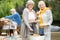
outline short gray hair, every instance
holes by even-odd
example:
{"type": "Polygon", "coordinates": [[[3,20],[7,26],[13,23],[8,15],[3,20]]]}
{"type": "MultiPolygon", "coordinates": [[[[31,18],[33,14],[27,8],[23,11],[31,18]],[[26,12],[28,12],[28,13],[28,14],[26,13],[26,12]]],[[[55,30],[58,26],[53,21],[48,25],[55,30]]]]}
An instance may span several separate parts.
{"type": "Polygon", "coordinates": [[[31,0],[30,0],[26,2],[26,6],[27,8],[29,4],[33,4],[34,6],[34,2],[31,0]]]}
{"type": "Polygon", "coordinates": [[[40,8],[40,6],[43,2],[44,6],[46,6],[44,1],[39,1],[38,4],[38,8],[40,8]]]}
{"type": "Polygon", "coordinates": [[[17,11],[13,8],[11,9],[9,10],[11,11],[17,11]]]}

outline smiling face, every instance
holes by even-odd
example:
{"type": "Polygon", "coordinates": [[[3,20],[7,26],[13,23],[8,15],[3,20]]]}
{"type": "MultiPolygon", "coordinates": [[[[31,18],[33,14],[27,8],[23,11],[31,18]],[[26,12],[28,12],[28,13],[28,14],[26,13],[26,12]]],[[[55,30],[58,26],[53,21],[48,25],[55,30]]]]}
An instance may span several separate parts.
{"type": "Polygon", "coordinates": [[[38,6],[40,9],[44,9],[46,6],[44,1],[40,1],[38,5],[38,6]]]}
{"type": "Polygon", "coordinates": [[[41,3],[40,6],[41,9],[44,9],[45,8],[45,4],[43,3],[41,3]]]}
{"type": "Polygon", "coordinates": [[[11,14],[13,14],[17,11],[14,9],[12,9],[10,10],[11,14]]]}
{"type": "Polygon", "coordinates": [[[32,10],[34,6],[33,4],[29,4],[28,7],[28,9],[32,10]]]}
{"type": "Polygon", "coordinates": [[[15,11],[10,11],[12,15],[13,14],[14,14],[15,11]]]}

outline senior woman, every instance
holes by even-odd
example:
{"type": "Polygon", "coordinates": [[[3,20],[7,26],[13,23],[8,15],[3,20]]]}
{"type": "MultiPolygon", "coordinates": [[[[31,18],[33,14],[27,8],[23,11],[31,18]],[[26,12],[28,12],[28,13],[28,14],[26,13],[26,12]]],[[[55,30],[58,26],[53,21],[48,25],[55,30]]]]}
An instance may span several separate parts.
{"type": "MultiPolygon", "coordinates": [[[[35,12],[33,9],[34,5],[34,2],[31,0],[29,1],[27,1],[26,6],[26,7],[23,11],[23,15],[22,15],[25,26],[26,27],[22,26],[24,28],[21,30],[26,30],[24,32],[26,32],[27,36],[26,34],[27,37],[30,33],[31,34],[35,33],[35,27],[36,29],[35,24],[36,24],[35,21],[36,17],[35,12]],[[32,27],[32,25],[33,25],[33,26],[32,27]]],[[[24,36],[24,35],[23,34],[23,36],[24,36]]],[[[22,32],[23,32],[23,31],[22,31],[22,32]]]]}
{"type": "Polygon", "coordinates": [[[52,15],[52,14],[51,10],[47,7],[46,6],[44,1],[39,1],[38,6],[40,10],[38,13],[37,11],[39,23],[39,28],[43,28],[39,30],[39,34],[40,33],[42,32],[46,37],[45,40],[51,40],[51,29],[50,28],[53,20],[52,15]]]}
{"type": "MultiPolygon", "coordinates": [[[[11,14],[11,15],[5,17],[5,19],[9,19],[12,20],[12,24],[10,24],[14,26],[14,30],[15,29],[19,28],[19,30],[21,25],[22,21],[21,23],[21,18],[18,12],[13,8],[10,10],[11,14]],[[17,26],[18,26],[18,27],[17,28],[17,26]]],[[[8,32],[11,36],[11,33],[15,32],[13,31],[13,27],[10,27],[10,34],[8,30],[8,32]]],[[[20,33],[20,32],[19,31],[19,33],[20,33]]]]}

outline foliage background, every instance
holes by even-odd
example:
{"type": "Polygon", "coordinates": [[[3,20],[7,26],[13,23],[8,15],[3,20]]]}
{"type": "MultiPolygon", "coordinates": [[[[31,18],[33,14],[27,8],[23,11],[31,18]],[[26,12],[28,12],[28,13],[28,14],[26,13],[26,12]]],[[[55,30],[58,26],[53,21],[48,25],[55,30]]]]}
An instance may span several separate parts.
{"type": "MultiPolygon", "coordinates": [[[[25,7],[25,5],[28,0],[0,0],[0,18],[3,17],[8,16],[6,15],[10,15],[10,9],[12,8],[16,8],[17,12],[19,12],[20,16],[21,15],[23,10],[25,7]]],[[[47,6],[49,6],[52,10],[54,20],[53,23],[55,25],[59,25],[60,26],[59,22],[60,24],[60,14],[59,16],[60,12],[60,0],[43,0],[45,1],[47,6]]],[[[34,10],[37,11],[39,10],[37,4],[38,6],[38,2],[41,0],[33,0],[35,3],[34,10]]]]}

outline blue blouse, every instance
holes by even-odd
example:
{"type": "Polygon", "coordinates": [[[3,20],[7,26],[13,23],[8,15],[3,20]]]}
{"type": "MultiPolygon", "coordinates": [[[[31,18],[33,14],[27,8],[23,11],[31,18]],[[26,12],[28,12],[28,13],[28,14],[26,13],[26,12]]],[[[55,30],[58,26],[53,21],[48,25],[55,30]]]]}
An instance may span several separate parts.
{"type": "Polygon", "coordinates": [[[7,18],[8,18],[14,21],[19,25],[21,25],[21,17],[20,16],[17,12],[12,15],[4,17],[7,18]]]}

